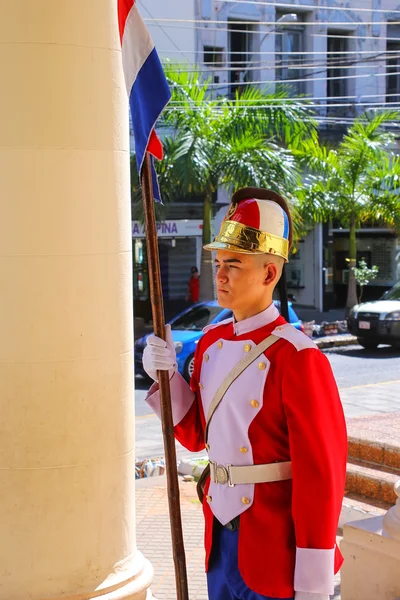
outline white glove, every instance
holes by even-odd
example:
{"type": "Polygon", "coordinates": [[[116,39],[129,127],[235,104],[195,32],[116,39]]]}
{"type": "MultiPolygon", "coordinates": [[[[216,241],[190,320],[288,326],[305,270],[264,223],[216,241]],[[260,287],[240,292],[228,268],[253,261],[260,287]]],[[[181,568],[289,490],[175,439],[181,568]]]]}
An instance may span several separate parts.
{"type": "Polygon", "coordinates": [[[295,592],[295,600],[330,600],[330,596],[325,594],[314,593],[306,592],[295,592]]]}
{"type": "Polygon", "coordinates": [[[143,367],[148,376],[157,382],[157,371],[161,370],[165,370],[169,371],[169,378],[171,378],[177,369],[175,346],[172,339],[171,329],[170,325],[166,325],[166,341],[154,335],[149,336],[147,340],[147,344],[144,350],[142,359],[143,367]]]}

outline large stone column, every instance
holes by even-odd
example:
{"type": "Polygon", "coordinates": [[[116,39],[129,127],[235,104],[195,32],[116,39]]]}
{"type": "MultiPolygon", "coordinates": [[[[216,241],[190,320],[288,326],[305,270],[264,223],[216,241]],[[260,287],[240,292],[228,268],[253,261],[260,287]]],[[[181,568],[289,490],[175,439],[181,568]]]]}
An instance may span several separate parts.
{"type": "Polygon", "coordinates": [[[0,153],[0,600],[84,600],[101,596],[104,600],[144,599],[152,576],[151,567],[136,549],[134,493],[134,419],[132,353],[131,248],[127,100],[121,70],[115,0],[16,0],[0,2],[1,141],[0,153]]]}
{"type": "Polygon", "coordinates": [[[400,597],[400,480],[394,488],[398,498],[396,505],[388,511],[384,517],[373,517],[345,524],[343,532],[344,536],[341,544],[341,548],[345,560],[341,573],[341,600],[393,600],[400,597]]]}

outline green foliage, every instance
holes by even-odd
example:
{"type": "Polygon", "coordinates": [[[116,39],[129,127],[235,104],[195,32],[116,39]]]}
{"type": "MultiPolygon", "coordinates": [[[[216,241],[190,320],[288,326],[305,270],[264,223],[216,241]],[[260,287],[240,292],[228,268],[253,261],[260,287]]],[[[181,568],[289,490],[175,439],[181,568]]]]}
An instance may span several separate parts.
{"type": "Polygon", "coordinates": [[[315,138],[305,140],[294,152],[307,174],[303,183],[298,189],[299,209],[306,222],[328,222],[335,219],[350,230],[349,239],[350,272],[348,292],[347,308],[351,308],[356,302],[356,283],[353,268],[357,254],[356,230],[363,222],[372,221],[398,228],[400,224],[400,159],[392,153],[390,148],[394,143],[394,135],[385,129],[385,123],[398,120],[399,114],[394,111],[381,111],[374,113],[366,113],[355,120],[340,144],[335,148],[323,145],[315,138]]]}
{"type": "Polygon", "coordinates": [[[400,210],[400,159],[391,154],[390,146],[394,141],[394,136],[383,127],[386,122],[398,119],[398,114],[393,111],[382,111],[377,114],[365,114],[357,119],[337,148],[330,148],[321,144],[316,138],[305,140],[295,152],[301,163],[307,172],[304,183],[298,190],[302,214],[306,219],[316,222],[326,222],[333,218],[339,220],[344,227],[357,226],[369,220],[379,221],[390,226],[398,226],[400,210]]]}
{"type": "MultiPolygon", "coordinates": [[[[165,156],[164,161],[157,164],[163,201],[167,203],[175,198],[212,197],[221,186],[230,193],[243,186],[267,187],[284,195],[290,203],[295,197],[294,193],[300,184],[300,172],[292,150],[300,147],[304,139],[316,140],[316,126],[306,101],[291,100],[283,89],[270,94],[248,86],[232,99],[224,97],[213,98],[209,82],[204,80],[199,72],[186,72],[167,64],[164,69],[172,91],[172,101],[164,111],[161,123],[165,156]]],[[[136,174],[133,187],[134,206],[141,196],[136,174]]],[[[298,214],[294,221],[299,235],[304,231],[298,214]]]]}
{"type": "Polygon", "coordinates": [[[376,279],[379,271],[379,266],[373,265],[370,269],[367,265],[364,258],[359,261],[358,267],[353,267],[355,279],[360,288],[359,302],[361,302],[362,295],[364,286],[368,285],[371,282],[376,279]]]}

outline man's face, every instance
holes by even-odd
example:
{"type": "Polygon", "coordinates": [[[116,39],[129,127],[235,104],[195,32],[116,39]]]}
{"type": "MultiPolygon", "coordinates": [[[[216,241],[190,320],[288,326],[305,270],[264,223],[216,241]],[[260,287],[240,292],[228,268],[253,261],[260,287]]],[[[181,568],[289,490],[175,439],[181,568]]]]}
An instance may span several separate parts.
{"type": "Polygon", "coordinates": [[[250,307],[256,305],[261,304],[266,295],[266,289],[268,286],[268,269],[266,255],[253,255],[230,252],[232,251],[218,250],[216,257],[216,285],[219,305],[224,308],[229,308],[235,311],[245,311],[250,307]]]}

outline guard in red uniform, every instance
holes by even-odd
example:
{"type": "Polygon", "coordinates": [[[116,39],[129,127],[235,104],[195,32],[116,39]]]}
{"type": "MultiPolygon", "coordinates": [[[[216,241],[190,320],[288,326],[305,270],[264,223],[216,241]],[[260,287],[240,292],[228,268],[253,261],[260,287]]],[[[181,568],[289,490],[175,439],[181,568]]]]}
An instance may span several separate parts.
{"type": "MultiPolygon", "coordinates": [[[[343,560],[335,542],[345,483],[347,446],[345,421],[337,387],[327,358],[309,338],[286,322],[272,303],[273,293],[288,259],[292,236],[290,215],[285,201],[276,193],[256,188],[247,188],[235,194],[219,235],[206,249],[216,251],[216,283],[219,305],[232,309],[235,318],[205,328],[196,350],[193,377],[189,386],[176,370],[176,358],[169,328],[167,343],[151,335],[143,356],[144,369],[156,382],[158,369],[169,370],[176,438],[192,452],[207,450],[210,462],[210,476],[206,482],[204,499],[206,564],[210,600],[327,600],[334,591],[333,580],[343,560]]],[[[160,414],[158,384],[154,383],[146,400],[160,414]]]]}

